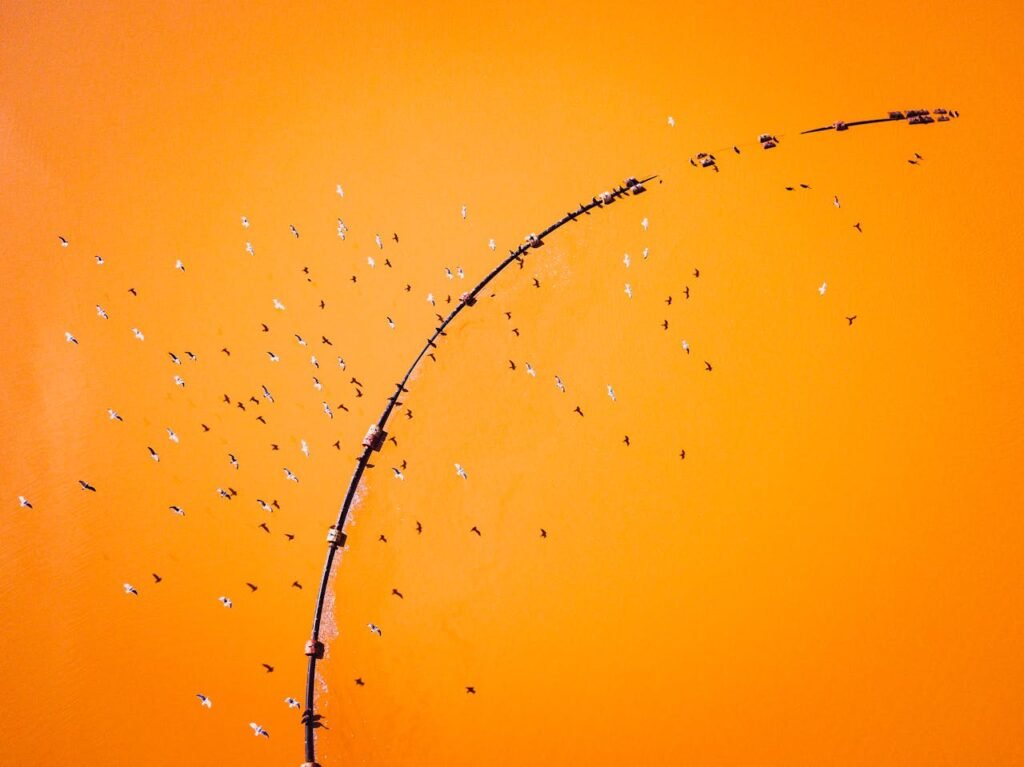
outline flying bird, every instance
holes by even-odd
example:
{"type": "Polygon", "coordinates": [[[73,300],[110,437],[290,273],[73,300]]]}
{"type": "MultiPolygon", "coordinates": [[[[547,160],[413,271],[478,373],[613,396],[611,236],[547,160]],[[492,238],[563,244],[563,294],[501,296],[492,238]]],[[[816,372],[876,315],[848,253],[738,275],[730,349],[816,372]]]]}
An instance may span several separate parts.
{"type": "Polygon", "coordinates": [[[265,663],[260,664],[264,667],[267,673],[273,673],[274,669],[274,667],[266,663],[265,663]]]}
{"type": "Polygon", "coordinates": [[[856,222],[853,226],[858,232],[862,233],[862,228],[860,222],[856,222]]]}
{"type": "Polygon", "coordinates": [[[641,226],[645,232],[646,231],[647,231],[649,227],[649,222],[647,217],[644,217],[641,222],[641,226]]]}
{"type": "Polygon", "coordinates": [[[241,224],[245,229],[249,228],[250,224],[250,223],[247,217],[243,215],[242,217],[241,215],[241,224]]]}
{"type": "Polygon", "coordinates": [[[19,494],[18,499],[19,503],[19,507],[28,508],[33,508],[32,503],[23,496],[19,494]]]}
{"type": "Polygon", "coordinates": [[[630,439],[628,435],[625,435],[623,441],[627,447],[630,446],[630,439]]]}
{"type": "Polygon", "coordinates": [[[97,303],[96,308],[97,316],[103,319],[109,319],[107,312],[97,303]]]}
{"type": "Polygon", "coordinates": [[[378,636],[382,637],[382,630],[377,626],[373,623],[366,624],[370,631],[378,636]]]}
{"type": "Polygon", "coordinates": [[[849,316],[845,317],[848,322],[848,325],[852,326],[854,320],[858,317],[855,315],[851,316],[849,316]]]}
{"type": "Polygon", "coordinates": [[[69,332],[65,331],[65,336],[66,342],[71,343],[77,345],[79,344],[78,340],[69,332]]]}
{"type": "Polygon", "coordinates": [[[129,595],[139,596],[139,592],[132,585],[128,583],[124,583],[123,586],[124,592],[129,595]]]}
{"type": "Polygon", "coordinates": [[[174,431],[174,430],[169,427],[167,427],[168,436],[169,440],[177,444],[180,443],[179,437],[174,431]]]}
{"type": "Polygon", "coordinates": [[[548,536],[546,529],[542,528],[540,528],[540,537],[543,538],[547,538],[548,536]]]}
{"type": "Polygon", "coordinates": [[[393,588],[391,592],[392,595],[396,596],[401,599],[404,599],[404,595],[396,588],[393,588]]]}
{"type": "Polygon", "coordinates": [[[291,232],[295,237],[295,238],[299,238],[299,233],[294,225],[289,225],[289,228],[291,232]]]}
{"type": "Polygon", "coordinates": [[[155,573],[151,573],[151,574],[154,579],[154,583],[157,584],[161,582],[162,582],[163,578],[157,574],[155,573]]]}
{"type": "Polygon", "coordinates": [[[707,371],[710,372],[712,371],[712,367],[710,363],[706,361],[705,360],[704,364],[707,371]]]}
{"type": "Polygon", "coordinates": [[[298,479],[296,475],[289,470],[286,466],[283,470],[287,478],[292,481],[298,483],[298,479]]]}
{"type": "Polygon", "coordinates": [[[675,122],[674,117],[670,115],[667,119],[667,124],[668,122],[669,127],[675,127],[675,122]]]}
{"type": "Polygon", "coordinates": [[[578,413],[583,418],[584,414],[580,407],[577,405],[574,410],[574,412],[578,413]]]}
{"type": "Polygon", "coordinates": [[[158,453],[151,447],[147,446],[151,459],[155,462],[159,462],[160,459],[158,453]]]}
{"type": "Polygon", "coordinates": [[[454,464],[456,471],[457,475],[463,479],[468,479],[468,475],[463,468],[458,462],[454,464]]]}
{"type": "Polygon", "coordinates": [[[59,240],[61,244],[61,247],[66,248],[70,245],[67,239],[62,236],[58,236],[59,240]]]}
{"type": "Polygon", "coordinates": [[[212,708],[212,700],[205,695],[196,693],[196,696],[199,700],[202,706],[208,708],[212,708]]]}
{"type": "Polygon", "coordinates": [[[566,393],[566,388],[561,378],[557,375],[554,376],[556,388],[558,388],[562,393],[566,393]]]}
{"type": "Polygon", "coordinates": [[[272,298],[273,308],[277,310],[284,311],[286,307],[276,298],[272,298]]]}
{"type": "Polygon", "coordinates": [[[107,411],[109,419],[112,420],[123,421],[123,419],[115,410],[108,408],[107,411]]]}
{"type": "Polygon", "coordinates": [[[612,401],[616,401],[616,395],[613,387],[609,384],[607,387],[607,392],[612,401]]]}
{"type": "Polygon", "coordinates": [[[631,299],[632,297],[632,291],[630,283],[626,283],[624,292],[626,293],[627,297],[631,299]]]}
{"type": "Polygon", "coordinates": [[[819,295],[824,296],[826,292],[827,288],[827,282],[823,282],[818,288],[819,295]]]}
{"type": "Polygon", "coordinates": [[[223,606],[229,609],[233,607],[233,603],[228,597],[224,596],[219,596],[218,600],[223,606]]]}
{"type": "Polygon", "coordinates": [[[299,701],[291,697],[287,697],[283,700],[288,706],[290,708],[297,709],[301,707],[299,701]]]}
{"type": "Polygon", "coordinates": [[[185,513],[181,506],[176,505],[172,505],[168,507],[168,508],[177,515],[184,517],[185,513]]]}
{"type": "Polygon", "coordinates": [[[175,263],[175,269],[181,271],[181,272],[185,272],[185,267],[183,263],[179,258],[175,263]]]}
{"type": "Polygon", "coordinates": [[[83,480],[78,480],[79,483],[82,489],[86,491],[97,492],[97,490],[94,486],[87,482],[83,480]]]}
{"type": "Polygon", "coordinates": [[[269,738],[270,736],[268,731],[258,724],[254,722],[250,722],[249,725],[252,729],[255,736],[263,736],[269,738]]]}
{"type": "Polygon", "coordinates": [[[479,530],[477,526],[473,526],[470,531],[476,534],[478,537],[482,537],[481,531],[479,530]]]}
{"type": "Polygon", "coordinates": [[[496,243],[494,239],[493,238],[489,240],[488,246],[493,252],[496,248],[496,243]]]}

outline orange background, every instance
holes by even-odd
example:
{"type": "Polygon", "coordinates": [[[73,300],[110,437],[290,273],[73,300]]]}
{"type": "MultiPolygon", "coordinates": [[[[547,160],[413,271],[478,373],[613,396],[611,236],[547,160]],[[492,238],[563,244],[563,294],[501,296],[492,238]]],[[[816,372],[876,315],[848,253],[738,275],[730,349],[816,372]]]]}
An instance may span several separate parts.
{"type": "Polygon", "coordinates": [[[308,631],[325,542],[365,431],[435,322],[425,294],[459,295],[523,237],[630,174],[660,173],[665,183],[562,229],[461,317],[414,380],[389,444],[367,476],[334,593],[319,705],[326,717],[317,752],[323,764],[1004,765],[1022,761],[1021,500],[1021,17],[1018,3],[800,3],[646,4],[358,4],[319,10],[236,5],[7,3],[0,12],[0,250],[3,273],[0,475],[0,764],[280,765],[302,762],[302,731],[284,696],[302,697],[308,631]],[[800,138],[800,129],[919,106],[959,108],[961,120],[932,126],[882,125],[800,138]],[[700,149],[717,152],[722,173],[693,170],[686,159],[700,149]],[[257,396],[265,383],[277,399],[241,411],[220,401],[257,396]],[[780,134],[778,150],[758,150],[759,132],[780,134]],[[279,499],[281,510],[267,516],[254,499],[279,499]],[[448,282],[442,269],[463,266],[468,279],[448,282]],[[320,401],[348,405],[328,421],[320,401]],[[214,491],[230,484],[240,494],[229,504],[214,491]],[[251,737],[250,720],[270,730],[270,740],[251,737]],[[390,474],[405,459],[405,482],[390,474]]]}

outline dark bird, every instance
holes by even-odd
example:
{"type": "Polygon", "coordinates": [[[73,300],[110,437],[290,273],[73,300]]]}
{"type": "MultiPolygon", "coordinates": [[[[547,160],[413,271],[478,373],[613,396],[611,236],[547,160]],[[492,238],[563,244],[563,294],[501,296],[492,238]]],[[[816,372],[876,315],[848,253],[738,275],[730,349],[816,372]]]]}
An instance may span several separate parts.
{"type": "Polygon", "coordinates": [[[210,431],[210,427],[209,427],[205,424],[201,424],[201,428],[202,427],[204,432],[208,432],[210,431]]]}
{"type": "Polygon", "coordinates": [[[319,308],[323,310],[326,306],[325,301],[321,299],[319,303],[319,308]]]}
{"type": "Polygon", "coordinates": [[[271,503],[272,506],[277,509],[280,510],[281,507],[276,499],[273,499],[271,503]]]}
{"type": "Polygon", "coordinates": [[[627,447],[630,446],[630,439],[628,435],[625,435],[623,442],[624,442],[627,447]]]}
{"type": "Polygon", "coordinates": [[[852,325],[857,316],[855,315],[852,316],[847,316],[846,319],[848,321],[848,325],[852,325]]]}
{"type": "Polygon", "coordinates": [[[293,235],[297,238],[299,237],[299,234],[297,230],[294,226],[295,225],[289,225],[290,230],[293,235]]]}
{"type": "Polygon", "coordinates": [[[250,401],[258,406],[261,404],[259,400],[254,396],[250,396],[249,401],[250,401]]]}
{"type": "Polygon", "coordinates": [[[794,191],[794,187],[790,186],[786,186],[785,189],[787,191],[794,191]]]}
{"type": "Polygon", "coordinates": [[[686,453],[685,449],[682,449],[679,455],[680,459],[685,459],[686,453]]]}
{"type": "Polygon", "coordinates": [[[129,287],[128,292],[137,297],[137,292],[135,288],[130,288],[129,287]]]}
{"type": "Polygon", "coordinates": [[[805,183],[801,183],[800,186],[803,189],[808,190],[812,188],[807,184],[805,183]]]}
{"type": "Polygon", "coordinates": [[[515,335],[517,337],[521,336],[520,335],[518,328],[513,328],[512,331],[515,335]]]}
{"type": "Polygon", "coordinates": [[[546,538],[548,537],[546,529],[542,528],[540,530],[540,537],[542,538],[546,538]]]}
{"type": "Polygon", "coordinates": [[[302,269],[302,271],[303,273],[308,275],[310,271],[308,266],[304,266],[302,269]]]}
{"type": "Polygon", "coordinates": [[[908,159],[908,163],[912,165],[918,165],[919,161],[915,159],[908,159]]]}
{"type": "Polygon", "coordinates": [[[231,403],[231,399],[230,399],[229,395],[225,394],[223,396],[223,402],[229,404],[231,403]]]}
{"type": "Polygon", "coordinates": [[[169,356],[170,356],[173,363],[179,365],[181,364],[180,358],[179,358],[172,352],[168,352],[169,356]]]}
{"type": "Polygon", "coordinates": [[[356,678],[354,681],[357,686],[365,686],[365,683],[361,677],[360,678],[356,678]]]}
{"type": "Polygon", "coordinates": [[[428,353],[428,355],[432,360],[432,361],[436,362],[436,356],[432,353],[428,353]]]}
{"type": "Polygon", "coordinates": [[[465,689],[467,694],[476,694],[476,690],[474,686],[466,686],[465,689]]]}
{"type": "Polygon", "coordinates": [[[510,369],[514,371],[516,370],[516,366],[514,362],[515,361],[509,360],[510,369]]]}
{"type": "Polygon", "coordinates": [[[227,348],[225,347],[221,349],[221,352],[225,353],[228,356],[232,355],[231,354],[230,350],[227,348]]]}
{"type": "Polygon", "coordinates": [[[533,286],[537,288],[541,287],[540,286],[540,283],[538,278],[533,278],[533,286]]]}
{"type": "Polygon", "coordinates": [[[405,413],[405,414],[408,419],[412,419],[413,417],[413,413],[411,409],[407,409],[405,413]]]}
{"type": "Polygon", "coordinates": [[[252,592],[254,592],[258,590],[258,588],[255,584],[248,582],[246,582],[247,587],[249,587],[252,592]]]}
{"type": "Polygon", "coordinates": [[[397,243],[399,242],[399,236],[396,234],[398,233],[393,233],[392,239],[397,243]]]}
{"type": "Polygon", "coordinates": [[[62,236],[58,236],[59,239],[62,247],[68,247],[68,240],[62,236]]]}
{"type": "Polygon", "coordinates": [[[271,443],[271,450],[274,451],[278,451],[279,449],[279,445],[275,443],[271,443]]]}
{"type": "Polygon", "coordinates": [[[662,325],[663,329],[668,330],[669,326],[669,323],[667,319],[665,319],[662,325]]]}
{"type": "Polygon", "coordinates": [[[480,536],[482,535],[480,530],[475,526],[471,527],[471,532],[475,533],[476,535],[480,536]]]}
{"type": "Polygon", "coordinates": [[[736,154],[740,154],[741,153],[739,148],[736,146],[734,146],[733,149],[736,154]]]}
{"type": "Polygon", "coordinates": [[[687,285],[684,289],[684,298],[688,300],[690,296],[690,290],[688,286],[687,285]]]}
{"type": "Polygon", "coordinates": [[[580,406],[577,405],[574,410],[574,412],[578,413],[583,418],[584,414],[580,407],[580,406]]]}
{"type": "Polygon", "coordinates": [[[303,588],[301,584],[297,581],[293,581],[291,585],[292,588],[296,588],[301,590],[303,588]]]}
{"type": "Polygon", "coordinates": [[[693,275],[696,279],[700,277],[700,272],[699,268],[695,268],[693,275]]]}
{"type": "Polygon", "coordinates": [[[707,371],[710,372],[712,371],[712,367],[710,363],[706,361],[704,363],[707,371]]]}
{"type": "Polygon", "coordinates": [[[862,233],[862,230],[860,222],[858,222],[853,225],[855,229],[862,233]]]}
{"type": "Polygon", "coordinates": [[[333,442],[333,447],[338,450],[340,450],[340,440],[339,440],[334,443],[333,442]]]}
{"type": "Polygon", "coordinates": [[[416,526],[416,530],[418,534],[421,534],[423,529],[422,524],[417,519],[416,526]]]}
{"type": "Polygon", "coordinates": [[[380,534],[378,540],[380,542],[388,543],[386,542],[388,542],[386,537],[382,534],[380,534]]]}
{"type": "Polygon", "coordinates": [[[265,522],[261,522],[258,526],[259,528],[263,530],[267,533],[269,534],[271,532],[269,528],[265,522]]]}
{"type": "Polygon", "coordinates": [[[244,404],[240,401],[236,402],[236,407],[237,407],[243,411],[246,409],[244,404]]]}
{"type": "Polygon", "coordinates": [[[265,425],[266,425],[266,421],[264,417],[263,416],[259,416],[255,419],[258,421],[259,421],[265,425]]]}
{"type": "Polygon", "coordinates": [[[351,282],[355,283],[357,282],[357,278],[354,274],[351,278],[351,282]]]}
{"type": "Polygon", "coordinates": [[[397,588],[393,588],[391,592],[392,594],[393,595],[399,597],[400,599],[404,599],[403,595],[397,588]]]}
{"type": "Polygon", "coordinates": [[[405,289],[404,287],[405,292],[411,292],[411,284],[406,284],[405,289]]]}
{"type": "Polygon", "coordinates": [[[363,387],[363,384],[360,382],[354,377],[352,377],[350,381],[350,383],[359,387],[363,387]]]}
{"type": "Polygon", "coordinates": [[[266,669],[267,673],[271,673],[274,671],[274,667],[266,663],[262,663],[261,665],[266,669]]]}
{"type": "Polygon", "coordinates": [[[325,336],[322,336],[321,342],[325,345],[332,346],[333,346],[332,342],[325,336]]]}
{"type": "Polygon", "coordinates": [[[398,446],[397,439],[393,436],[388,437],[388,441],[392,442],[396,447],[398,446]]]}
{"type": "Polygon", "coordinates": [[[79,483],[83,490],[97,492],[96,488],[87,482],[83,480],[78,480],[79,483]]]}
{"type": "Polygon", "coordinates": [[[403,459],[400,468],[404,471],[407,467],[407,460],[403,459]]]}
{"type": "Polygon", "coordinates": [[[285,537],[290,541],[294,540],[295,536],[294,534],[286,533],[285,532],[285,537]]]}
{"type": "Polygon", "coordinates": [[[265,323],[261,323],[261,326],[262,332],[269,332],[269,327],[265,323]]]}
{"type": "Polygon", "coordinates": [[[162,577],[155,573],[151,573],[155,583],[159,583],[163,580],[162,577]]]}
{"type": "Polygon", "coordinates": [[[672,296],[668,296],[665,302],[667,305],[671,306],[672,302],[672,296]]]}
{"type": "Polygon", "coordinates": [[[512,317],[512,312],[506,310],[505,315],[509,321],[512,317]]]}

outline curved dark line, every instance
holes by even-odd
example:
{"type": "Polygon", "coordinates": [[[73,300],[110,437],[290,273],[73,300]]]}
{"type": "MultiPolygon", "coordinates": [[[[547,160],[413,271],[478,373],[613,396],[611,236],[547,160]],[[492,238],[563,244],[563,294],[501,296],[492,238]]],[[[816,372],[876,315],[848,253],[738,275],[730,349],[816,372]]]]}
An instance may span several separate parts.
{"type": "MultiPolygon", "coordinates": [[[[388,420],[416,367],[427,354],[447,327],[463,309],[474,304],[478,293],[514,261],[520,260],[527,251],[542,245],[544,237],[595,208],[604,206],[625,195],[642,193],[646,188],[642,185],[658,176],[653,175],[641,180],[630,178],[621,186],[595,197],[588,203],[581,203],[578,209],[570,212],[542,231],[533,239],[515,249],[470,291],[462,296],[457,305],[434,331],[401,379],[376,424],[382,435],[388,420]]],[[[307,764],[313,764],[315,759],[315,731],[317,727],[314,704],[316,665],[324,650],[319,636],[325,598],[336,552],[345,540],[342,532],[359,484],[375,446],[368,440],[364,440],[364,449],[358,459],[334,528],[338,537],[330,539],[313,620],[311,638],[305,651],[309,658],[306,685],[306,707],[302,717],[305,730],[305,755],[307,764]]]]}

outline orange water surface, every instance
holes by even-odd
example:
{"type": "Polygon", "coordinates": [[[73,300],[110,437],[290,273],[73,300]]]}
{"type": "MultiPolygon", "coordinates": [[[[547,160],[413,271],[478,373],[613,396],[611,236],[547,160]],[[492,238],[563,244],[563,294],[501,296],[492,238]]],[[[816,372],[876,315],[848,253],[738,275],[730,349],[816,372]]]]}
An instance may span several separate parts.
{"type": "Polygon", "coordinates": [[[378,4],[6,3],[0,10],[0,289],[3,295],[0,448],[0,765],[297,765],[304,759],[299,715],[283,699],[303,697],[309,629],[326,543],[367,426],[453,300],[522,240],[629,175],[661,174],[648,193],[581,217],[494,281],[418,370],[360,491],[325,616],[326,660],[320,665],[318,759],[323,765],[1005,765],[1023,763],[1022,354],[1020,4],[935,2],[378,4]],[[897,122],[800,137],[800,130],[912,107],[959,109],[960,119],[921,127],[897,122]],[[714,152],[720,173],[690,167],[697,151],[714,152]],[[759,148],[760,132],[779,136],[776,150],[759,148]]]}

